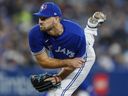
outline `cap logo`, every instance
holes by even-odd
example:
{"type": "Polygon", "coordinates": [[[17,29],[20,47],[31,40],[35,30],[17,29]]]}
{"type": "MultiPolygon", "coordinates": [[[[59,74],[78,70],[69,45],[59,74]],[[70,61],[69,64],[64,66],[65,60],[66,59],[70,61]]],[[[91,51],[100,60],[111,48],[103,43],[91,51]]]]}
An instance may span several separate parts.
{"type": "Polygon", "coordinates": [[[57,15],[57,13],[54,13],[54,15],[57,15]]]}
{"type": "Polygon", "coordinates": [[[47,4],[43,4],[41,7],[41,10],[45,10],[47,8],[47,4]]]}

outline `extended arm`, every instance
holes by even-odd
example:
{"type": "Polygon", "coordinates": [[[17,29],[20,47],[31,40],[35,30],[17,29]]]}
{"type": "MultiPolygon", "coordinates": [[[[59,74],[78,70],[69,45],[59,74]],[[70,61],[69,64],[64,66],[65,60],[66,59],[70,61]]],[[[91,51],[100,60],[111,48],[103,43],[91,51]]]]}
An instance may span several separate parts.
{"type": "Polygon", "coordinates": [[[59,68],[68,66],[65,64],[65,60],[54,59],[50,57],[49,58],[46,52],[43,52],[43,53],[35,55],[35,57],[37,61],[38,64],[40,64],[40,66],[44,68],[48,68],[52,69],[53,68],[59,68]]]}
{"type": "Polygon", "coordinates": [[[44,68],[48,68],[52,69],[57,68],[69,67],[78,68],[82,66],[82,65],[85,61],[84,60],[80,58],[68,59],[64,59],[62,60],[49,57],[45,51],[39,54],[36,54],[35,57],[37,61],[40,65],[41,66],[44,68]]]}

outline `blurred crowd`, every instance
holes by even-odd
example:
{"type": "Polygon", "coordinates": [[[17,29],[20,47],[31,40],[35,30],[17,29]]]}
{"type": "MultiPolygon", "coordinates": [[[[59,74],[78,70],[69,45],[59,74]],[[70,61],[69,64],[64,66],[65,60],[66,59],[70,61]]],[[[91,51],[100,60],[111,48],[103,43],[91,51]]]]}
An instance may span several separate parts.
{"type": "Polygon", "coordinates": [[[32,26],[38,22],[37,18],[33,17],[33,13],[38,11],[42,3],[42,2],[49,1],[53,1],[57,3],[61,7],[63,14],[63,18],[71,19],[72,20],[77,22],[84,28],[86,25],[87,19],[96,11],[100,11],[104,12],[107,16],[107,20],[101,28],[99,28],[98,32],[98,36],[96,40],[95,49],[97,56],[95,67],[96,70],[106,71],[107,72],[111,72],[115,71],[124,72],[128,71],[128,37],[128,5],[128,0],[0,0],[0,68],[3,69],[10,70],[14,70],[19,67],[21,67],[19,68],[38,66],[37,65],[31,55],[28,44],[28,40],[27,36],[29,31],[32,26]]]}

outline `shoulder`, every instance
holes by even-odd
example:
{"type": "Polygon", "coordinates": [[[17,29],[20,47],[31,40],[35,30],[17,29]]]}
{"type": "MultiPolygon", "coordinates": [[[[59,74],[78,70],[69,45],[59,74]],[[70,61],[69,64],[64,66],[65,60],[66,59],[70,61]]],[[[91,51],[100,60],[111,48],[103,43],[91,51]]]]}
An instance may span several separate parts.
{"type": "Polygon", "coordinates": [[[29,34],[29,38],[38,38],[43,35],[43,32],[40,31],[40,28],[38,24],[34,25],[30,30],[28,36],[29,34]]]}
{"type": "Polygon", "coordinates": [[[30,29],[29,34],[29,35],[33,35],[39,32],[40,31],[39,26],[37,23],[36,25],[35,25],[30,29]]]}
{"type": "Polygon", "coordinates": [[[63,25],[65,30],[69,32],[67,33],[69,33],[82,37],[80,36],[84,36],[84,29],[77,23],[73,21],[65,19],[64,19],[61,21],[63,25]]]}

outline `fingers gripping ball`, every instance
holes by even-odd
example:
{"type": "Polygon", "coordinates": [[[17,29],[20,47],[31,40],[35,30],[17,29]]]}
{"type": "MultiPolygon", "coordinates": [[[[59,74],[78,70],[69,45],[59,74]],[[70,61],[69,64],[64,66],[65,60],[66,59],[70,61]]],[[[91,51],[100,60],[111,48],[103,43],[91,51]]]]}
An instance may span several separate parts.
{"type": "Polygon", "coordinates": [[[55,83],[51,83],[53,82],[49,80],[50,81],[46,81],[46,79],[50,78],[54,78],[55,77],[56,79],[56,76],[55,76],[48,74],[42,74],[38,75],[32,75],[31,78],[31,82],[33,86],[36,90],[40,92],[47,91],[53,88],[57,88],[60,84],[60,82],[55,83]]]}

